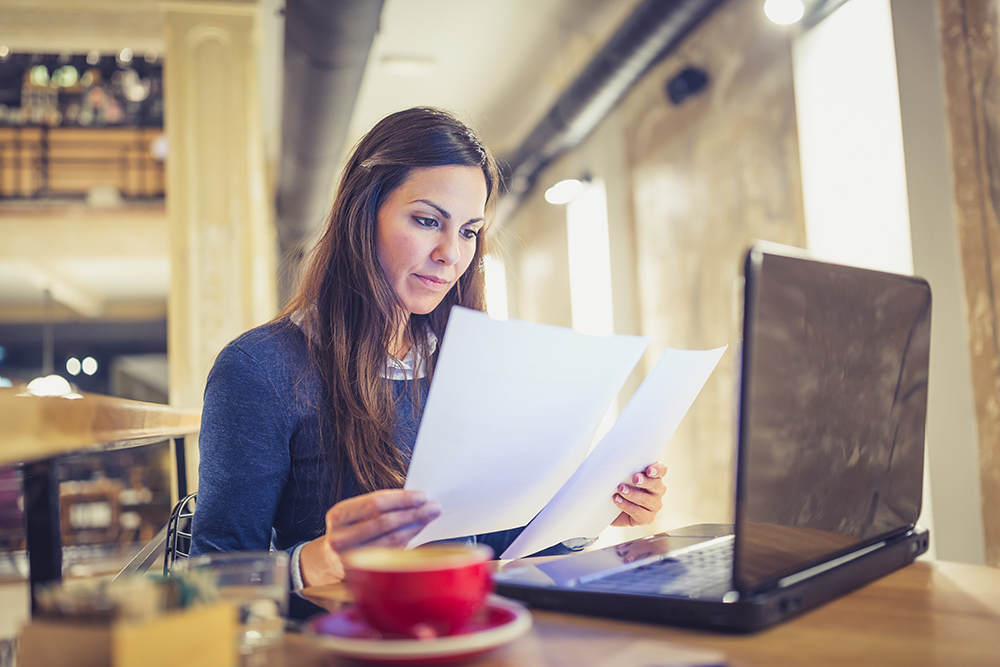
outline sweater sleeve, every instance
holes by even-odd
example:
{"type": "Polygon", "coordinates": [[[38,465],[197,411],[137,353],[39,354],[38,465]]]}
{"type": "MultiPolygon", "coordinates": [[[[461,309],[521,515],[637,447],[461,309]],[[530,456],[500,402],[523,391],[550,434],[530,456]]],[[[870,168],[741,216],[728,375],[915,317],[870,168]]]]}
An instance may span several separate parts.
{"type": "Polygon", "coordinates": [[[290,413],[264,367],[235,343],[228,346],[220,353],[210,374],[206,386],[199,443],[200,455],[197,509],[193,521],[192,553],[241,550],[267,550],[271,545],[273,520],[290,470],[289,444],[292,428],[290,413]]]}

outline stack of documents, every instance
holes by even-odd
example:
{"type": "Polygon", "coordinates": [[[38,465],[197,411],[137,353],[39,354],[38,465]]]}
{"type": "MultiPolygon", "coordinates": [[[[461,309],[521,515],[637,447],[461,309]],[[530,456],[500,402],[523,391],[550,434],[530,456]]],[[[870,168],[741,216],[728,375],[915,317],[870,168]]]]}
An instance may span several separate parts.
{"type": "Polygon", "coordinates": [[[476,311],[455,307],[451,312],[404,487],[421,490],[441,507],[441,515],[416,536],[409,545],[528,526],[500,557],[505,559],[520,558],[571,538],[596,537],[620,512],[610,500],[618,484],[657,460],[727,348],[700,351],[667,349],[602,439],[590,448],[603,417],[648,345],[648,338],[633,336],[589,336],[560,327],[514,320],[498,321],[476,311]]]}

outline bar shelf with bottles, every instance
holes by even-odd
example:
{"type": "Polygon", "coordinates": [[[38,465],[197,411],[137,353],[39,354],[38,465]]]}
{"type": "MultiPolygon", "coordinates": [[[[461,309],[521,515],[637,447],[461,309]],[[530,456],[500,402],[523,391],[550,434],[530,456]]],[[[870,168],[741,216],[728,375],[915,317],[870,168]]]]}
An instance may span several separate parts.
{"type": "Polygon", "coordinates": [[[156,53],[136,58],[127,48],[116,54],[13,54],[0,52],[0,199],[91,198],[102,193],[112,199],[162,199],[165,194],[166,139],[163,130],[162,61],[156,53]]]}

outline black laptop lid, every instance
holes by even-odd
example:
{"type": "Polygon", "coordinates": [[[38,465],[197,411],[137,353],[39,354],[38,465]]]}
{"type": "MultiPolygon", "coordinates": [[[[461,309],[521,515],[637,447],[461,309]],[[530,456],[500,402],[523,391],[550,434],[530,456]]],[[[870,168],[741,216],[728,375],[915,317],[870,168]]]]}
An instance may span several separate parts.
{"type": "Polygon", "coordinates": [[[923,279],[819,262],[758,247],[748,252],[745,269],[744,334],[739,426],[734,583],[740,592],[768,589],[785,577],[913,527],[920,512],[930,332],[930,289],[923,279]]]}

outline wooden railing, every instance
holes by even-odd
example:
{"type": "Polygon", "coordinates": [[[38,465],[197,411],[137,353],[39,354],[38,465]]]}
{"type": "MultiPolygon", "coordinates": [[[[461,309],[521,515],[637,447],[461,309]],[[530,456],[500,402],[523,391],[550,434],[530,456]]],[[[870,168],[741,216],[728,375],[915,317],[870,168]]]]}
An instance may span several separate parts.
{"type": "Polygon", "coordinates": [[[183,410],[161,405],[95,395],[83,395],[77,398],[32,396],[19,389],[0,388],[0,466],[20,465],[23,469],[24,511],[30,579],[33,592],[36,585],[60,579],[62,572],[62,546],[60,528],[59,483],[56,467],[60,456],[148,445],[169,440],[174,441],[178,497],[187,494],[184,453],[184,438],[199,431],[201,414],[196,410],[183,410]]]}
{"type": "Polygon", "coordinates": [[[86,128],[0,127],[0,198],[27,198],[84,195],[96,187],[112,187],[125,197],[138,198],[162,198],[165,192],[165,163],[152,156],[151,143],[163,134],[162,128],[134,128],[130,127],[86,128]]]}

